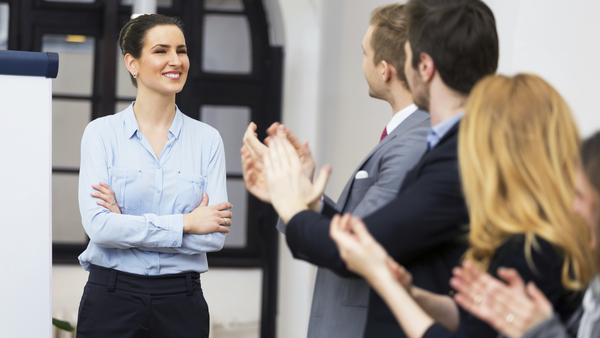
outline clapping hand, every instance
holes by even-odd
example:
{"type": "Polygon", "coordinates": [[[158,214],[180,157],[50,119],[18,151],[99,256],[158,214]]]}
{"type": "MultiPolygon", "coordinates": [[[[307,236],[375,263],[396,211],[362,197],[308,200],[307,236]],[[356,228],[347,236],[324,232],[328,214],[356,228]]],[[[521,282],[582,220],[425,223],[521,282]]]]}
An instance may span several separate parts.
{"type": "MultiPolygon", "coordinates": [[[[271,203],[270,195],[268,191],[263,155],[268,146],[258,140],[256,132],[256,124],[250,123],[244,135],[243,140],[244,144],[241,150],[242,166],[244,179],[247,190],[262,201],[267,203],[271,203]]],[[[286,127],[275,121],[267,130],[268,137],[265,141],[266,144],[272,137],[276,136],[278,131],[281,130],[287,139],[293,146],[296,151],[302,165],[302,171],[309,180],[312,181],[315,169],[315,164],[307,142],[301,143],[298,138],[286,127]]]]}
{"type": "Polygon", "coordinates": [[[362,220],[349,214],[345,214],[344,216],[336,215],[332,218],[330,229],[330,235],[336,243],[342,259],[345,262],[348,269],[362,276],[371,284],[375,281],[379,280],[383,277],[391,278],[403,286],[409,293],[412,285],[412,276],[404,267],[400,265],[391,258],[386,251],[371,235],[362,220]]]}
{"type": "Polygon", "coordinates": [[[298,212],[309,209],[309,206],[319,200],[325,188],[332,167],[327,165],[322,168],[314,184],[305,174],[298,153],[292,144],[288,139],[287,134],[284,128],[279,127],[277,135],[271,137],[268,141],[268,149],[264,151],[263,155],[264,163],[264,169],[270,200],[282,220],[286,223],[298,212]]]}
{"type": "Polygon", "coordinates": [[[458,291],[454,297],[457,303],[466,310],[489,324],[497,330],[510,337],[518,337],[543,321],[551,318],[553,310],[551,304],[542,292],[531,281],[526,286],[516,269],[498,268],[498,276],[509,284],[506,284],[479,269],[473,262],[465,261],[462,266],[454,268],[453,272],[454,276],[450,281],[451,286],[458,291]]]}

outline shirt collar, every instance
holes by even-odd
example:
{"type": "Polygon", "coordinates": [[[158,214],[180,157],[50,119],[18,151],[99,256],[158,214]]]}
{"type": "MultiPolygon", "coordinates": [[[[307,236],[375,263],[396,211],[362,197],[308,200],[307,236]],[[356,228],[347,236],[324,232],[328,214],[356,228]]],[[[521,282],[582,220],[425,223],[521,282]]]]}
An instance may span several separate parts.
{"type": "MultiPolygon", "coordinates": [[[[123,111],[124,116],[125,134],[129,139],[135,135],[141,140],[141,133],[138,133],[139,129],[139,125],[135,116],[133,109],[134,102],[123,111]]],[[[169,129],[169,139],[175,138],[178,139],[183,125],[183,114],[176,105],[176,111],[174,119],[169,129]]]]}
{"type": "Polygon", "coordinates": [[[444,136],[455,124],[459,122],[462,117],[463,117],[464,113],[460,113],[453,116],[443,121],[432,127],[432,129],[428,132],[427,136],[427,140],[429,145],[430,150],[434,148],[444,136]]]}
{"type": "Polygon", "coordinates": [[[389,122],[386,127],[387,133],[388,135],[407,118],[419,108],[413,103],[395,114],[389,122]]]}

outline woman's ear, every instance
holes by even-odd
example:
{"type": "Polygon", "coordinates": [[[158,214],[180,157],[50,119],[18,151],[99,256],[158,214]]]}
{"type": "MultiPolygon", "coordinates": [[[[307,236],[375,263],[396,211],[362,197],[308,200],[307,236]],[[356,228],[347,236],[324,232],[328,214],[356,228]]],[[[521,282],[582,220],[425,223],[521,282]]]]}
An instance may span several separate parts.
{"type": "Polygon", "coordinates": [[[138,63],[137,60],[129,53],[125,55],[124,58],[125,63],[128,70],[131,75],[137,74],[138,71],[137,68],[138,63]]]}

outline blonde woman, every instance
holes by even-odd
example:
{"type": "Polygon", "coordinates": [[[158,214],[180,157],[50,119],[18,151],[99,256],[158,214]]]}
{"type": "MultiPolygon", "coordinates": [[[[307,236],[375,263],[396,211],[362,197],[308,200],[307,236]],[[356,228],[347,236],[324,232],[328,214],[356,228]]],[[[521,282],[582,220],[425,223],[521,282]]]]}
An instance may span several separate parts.
{"type": "Polygon", "coordinates": [[[578,169],[576,183],[577,195],[573,203],[573,211],[581,216],[587,224],[591,233],[590,246],[596,259],[595,272],[597,273],[590,283],[582,303],[582,316],[573,316],[565,326],[553,312],[552,305],[534,284],[525,284],[516,271],[512,269],[501,269],[497,274],[509,284],[504,284],[468,262],[463,263],[464,268],[455,270],[454,284],[459,292],[454,299],[467,310],[488,323],[507,336],[527,338],[564,338],[574,336],[581,338],[600,337],[600,265],[600,251],[597,246],[600,232],[600,132],[583,142],[581,152],[581,164],[578,169]],[[512,315],[519,319],[509,325],[505,325],[505,318],[512,315]],[[487,300],[476,303],[472,300],[476,295],[487,300]]]}
{"type": "MultiPolygon", "coordinates": [[[[534,75],[520,74],[513,77],[493,76],[486,78],[474,87],[466,106],[466,113],[461,123],[459,138],[459,163],[465,197],[469,208],[470,221],[469,248],[465,255],[466,259],[495,275],[499,267],[512,267],[527,281],[533,281],[550,301],[562,320],[568,319],[580,303],[582,290],[591,276],[591,257],[588,245],[589,238],[586,225],[570,211],[575,192],[575,177],[578,155],[579,135],[569,109],[558,93],[542,79],[534,75]]],[[[409,337],[494,337],[498,334],[493,328],[458,307],[451,297],[433,294],[411,285],[410,276],[402,267],[398,266],[372,238],[360,219],[347,216],[334,218],[331,227],[331,235],[338,245],[341,255],[349,269],[364,276],[374,289],[384,298],[409,337]]],[[[511,325],[517,319],[514,314],[505,318],[506,325],[511,325]]],[[[474,295],[474,302],[487,301],[480,295],[474,295]]]]}

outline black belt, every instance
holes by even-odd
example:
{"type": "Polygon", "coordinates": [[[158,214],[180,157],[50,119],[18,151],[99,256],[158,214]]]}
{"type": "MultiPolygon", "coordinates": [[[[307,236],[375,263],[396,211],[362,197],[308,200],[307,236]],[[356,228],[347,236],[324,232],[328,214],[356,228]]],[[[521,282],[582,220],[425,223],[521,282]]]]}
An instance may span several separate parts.
{"type": "Polygon", "coordinates": [[[115,289],[132,292],[158,295],[182,293],[193,294],[194,289],[200,288],[200,274],[197,272],[187,272],[175,274],[157,275],[153,276],[133,274],[99,266],[91,265],[88,281],[89,283],[106,286],[109,292],[114,292],[115,289]]]}

